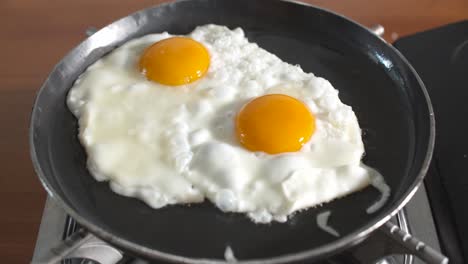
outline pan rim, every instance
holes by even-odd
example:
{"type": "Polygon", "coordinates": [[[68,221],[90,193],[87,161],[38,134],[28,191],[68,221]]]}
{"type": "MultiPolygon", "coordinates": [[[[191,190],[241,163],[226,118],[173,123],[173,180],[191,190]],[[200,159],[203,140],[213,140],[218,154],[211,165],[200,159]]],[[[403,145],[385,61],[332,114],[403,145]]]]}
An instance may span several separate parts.
{"type": "MultiPolygon", "coordinates": [[[[250,264],[284,263],[309,259],[320,259],[337,253],[356,245],[386,222],[402,208],[413,196],[418,189],[424,178],[429,167],[433,152],[435,143],[435,121],[433,109],[427,90],[424,84],[414,69],[404,56],[394,47],[381,39],[401,60],[413,75],[419,85],[427,105],[429,116],[429,137],[425,155],[418,174],[408,188],[394,204],[388,210],[386,215],[382,216],[377,216],[362,227],[334,241],[308,250],[267,258],[244,260],[238,260],[237,263],[250,264]]],[[[134,252],[146,257],[180,263],[212,264],[219,263],[226,263],[226,261],[221,259],[197,258],[191,258],[164,252],[144,246],[118,236],[107,230],[93,223],[80,215],[80,213],[67,204],[63,198],[56,192],[49,181],[47,180],[39,162],[34,143],[34,130],[33,117],[37,115],[37,101],[46,88],[46,85],[51,76],[74,49],[73,49],[62,58],[50,73],[46,80],[37,93],[34,101],[34,105],[30,119],[29,136],[30,153],[34,169],[42,185],[49,195],[70,215],[79,223],[92,233],[110,243],[129,251],[134,252]]],[[[364,29],[368,30],[365,26],[353,20],[335,12],[318,6],[294,0],[277,0],[277,1],[300,5],[317,9],[336,16],[348,22],[364,29]]],[[[114,24],[136,14],[144,12],[149,9],[157,8],[180,2],[186,2],[194,0],[178,0],[149,7],[138,11],[112,22],[104,27],[114,24]]]]}

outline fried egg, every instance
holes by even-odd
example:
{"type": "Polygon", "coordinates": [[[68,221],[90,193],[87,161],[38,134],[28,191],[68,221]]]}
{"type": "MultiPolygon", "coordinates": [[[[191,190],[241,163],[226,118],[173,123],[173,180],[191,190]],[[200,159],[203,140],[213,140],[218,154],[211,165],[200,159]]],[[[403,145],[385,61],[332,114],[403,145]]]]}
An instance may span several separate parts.
{"type": "Polygon", "coordinates": [[[198,27],[187,36],[176,36],[165,33],[147,35],[127,42],[93,64],[76,80],[68,95],[67,104],[79,123],[79,138],[88,155],[88,169],[97,181],[109,181],[110,187],[115,193],[141,199],[153,208],[160,208],[170,204],[198,203],[208,199],[222,211],[244,213],[257,223],[283,222],[296,211],[316,206],[359,190],[369,185],[375,172],[361,163],[364,148],[357,118],[351,108],[340,101],[337,90],[325,79],[303,71],[298,65],[291,65],[246,39],[242,28],[231,30],[224,26],[206,25],[198,27]]]}

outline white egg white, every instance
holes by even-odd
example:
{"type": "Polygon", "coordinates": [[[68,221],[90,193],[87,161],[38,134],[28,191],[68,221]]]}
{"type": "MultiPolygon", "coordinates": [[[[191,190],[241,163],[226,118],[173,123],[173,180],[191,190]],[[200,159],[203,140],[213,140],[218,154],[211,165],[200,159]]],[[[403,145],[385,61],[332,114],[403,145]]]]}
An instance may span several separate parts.
{"type": "Polygon", "coordinates": [[[223,211],[246,213],[254,222],[267,223],[274,220],[283,222],[295,211],[315,206],[361,189],[371,183],[370,170],[360,162],[364,149],[357,119],[351,108],[340,101],[337,90],[326,80],[287,63],[253,43],[248,42],[241,28],[231,30],[223,26],[207,25],[198,27],[188,36],[202,43],[211,55],[210,67],[206,75],[196,82],[183,86],[171,87],[148,81],[137,69],[136,64],[144,49],[155,42],[170,37],[168,33],[146,35],[128,42],[90,66],[79,78],[69,92],[67,104],[79,121],[79,137],[88,155],[88,166],[91,173],[97,180],[108,180],[113,191],[123,195],[140,198],[152,207],[159,208],[169,204],[197,203],[207,198],[223,211]],[[243,148],[235,138],[234,117],[244,103],[258,96],[273,93],[287,94],[302,100],[316,116],[316,132],[299,152],[274,155],[252,152],[243,148]]]}

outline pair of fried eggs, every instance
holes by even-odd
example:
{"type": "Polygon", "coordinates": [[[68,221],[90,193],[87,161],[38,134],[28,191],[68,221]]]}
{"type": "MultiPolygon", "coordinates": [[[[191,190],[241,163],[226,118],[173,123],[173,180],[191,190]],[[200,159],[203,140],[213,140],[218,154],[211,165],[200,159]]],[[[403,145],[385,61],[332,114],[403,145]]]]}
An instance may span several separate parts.
{"type": "Polygon", "coordinates": [[[173,36],[167,33],[151,34],[127,42],[93,64],[76,81],[68,95],[67,104],[79,121],[79,138],[88,155],[88,169],[97,180],[110,182],[111,189],[121,195],[139,198],[155,209],[171,204],[200,203],[206,198],[223,211],[246,213],[254,222],[263,223],[274,221],[285,222],[291,213],[330,201],[366,187],[376,172],[361,163],[364,148],[357,119],[351,108],[340,101],[337,90],[326,80],[280,60],[278,57],[249,42],[240,28],[232,30],[219,25],[207,25],[198,27],[186,36],[173,36]]]}

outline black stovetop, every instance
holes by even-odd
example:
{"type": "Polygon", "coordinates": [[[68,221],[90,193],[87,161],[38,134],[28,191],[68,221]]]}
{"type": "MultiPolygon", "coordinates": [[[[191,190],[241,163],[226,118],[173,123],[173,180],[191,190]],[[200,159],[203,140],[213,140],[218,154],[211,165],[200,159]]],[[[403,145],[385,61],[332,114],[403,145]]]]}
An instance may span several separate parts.
{"type": "Polygon", "coordinates": [[[443,252],[447,255],[452,263],[467,263],[468,257],[468,157],[468,21],[464,21],[403,38],[397,41],[394,45],[400,50],[413,66],[425,84],[430,96],[434,108],[436,123],[436,144],[431,166],[425,182],[443,252]]]}

